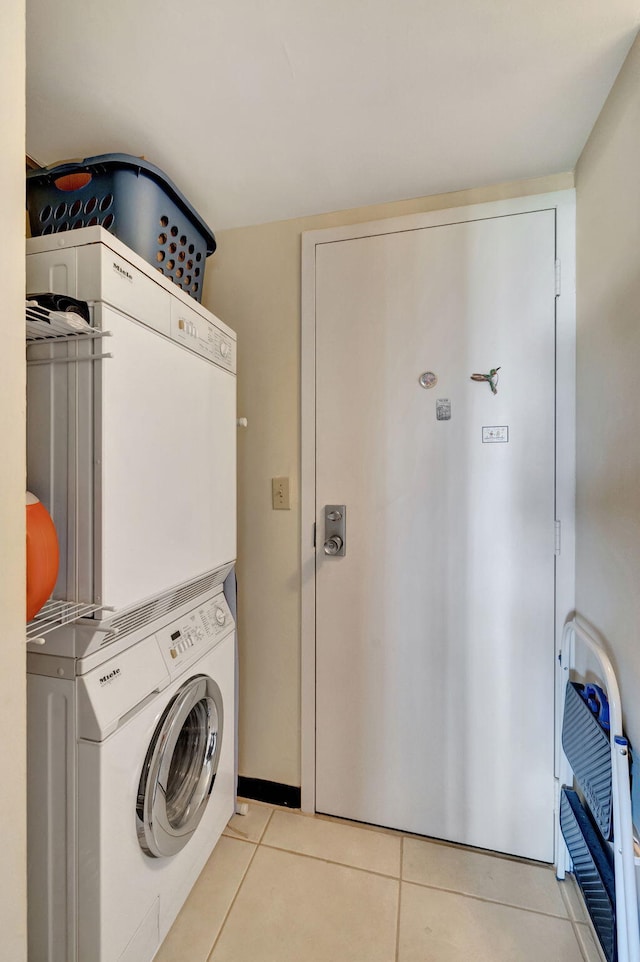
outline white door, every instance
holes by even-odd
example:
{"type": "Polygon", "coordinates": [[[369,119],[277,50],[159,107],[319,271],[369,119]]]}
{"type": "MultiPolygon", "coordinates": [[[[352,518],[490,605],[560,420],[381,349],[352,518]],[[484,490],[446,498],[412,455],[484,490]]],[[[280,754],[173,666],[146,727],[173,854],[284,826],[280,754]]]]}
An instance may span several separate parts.
{"type": "Polygon", "coordinates": [[[555,211],[547,210],[321,244],[316,247],[316,515],[318,528],[316,566],[316,809],[327,813],[546,861],[553,858],[555,298],[555,211]],[[324,506],[346,504],[346,556],[325,555],[324,506]],[[499,367],[497,390],[470,377],[499,367]],[[422,387],[418,378],[429,371],[438,378],[434,387],[422,387]]]}

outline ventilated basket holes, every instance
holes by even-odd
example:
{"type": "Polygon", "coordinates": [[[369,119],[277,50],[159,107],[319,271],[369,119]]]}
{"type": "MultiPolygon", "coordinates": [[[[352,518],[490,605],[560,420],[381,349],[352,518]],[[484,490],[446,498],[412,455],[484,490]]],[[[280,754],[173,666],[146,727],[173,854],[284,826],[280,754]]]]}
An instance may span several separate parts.
{"type": "Polygon", "coordinates": [[[187,241],[187,237],[185,235],[181,235],[180,240],[179,242],[181,246],[186,246],[187,241]]]}
{"type": "Polygon", "coordinates": [[[179,267],[176,271],[176,278],[180,278],[182,277],[184,272],[182,267],[179,267]]]}
{"type": "Polygon", "coordinates": [[[46,225],[43,231],[42,230],[43,235],[53,234],[54,230],[53,224],[49,224],[47,225],[46,225]]]}
{"type": "Polygon", "coordinates": [[[166,262],[166,267],[167,271],[173,271],[175,267],[175,261],[171,259],[170,260],[166,262]]]}
{"type": "Polygon", "coordinates": [[[187,261],[187,265],[186,265],[188,270],[192,270],[193,268],[193,261],[194,260],[190,259],[187,261]]]}
{"type": "Polygon", "coordinates": [[[106,216],[102,222],[103,227],[108,230],[113,226],[115,219],[114,215],[111,213],[106,216]]]}
{"type": "Polygon", "coordinates": [[[184,262],[185,258],[186,258],[186,254],[184,251],[180,251],[178,258],[180,262],[184,262]]]}
{"type": "Polygon", "coordinates": [[[75,200],[71,205],[69,209],[69,216],[73,218],[77,216],[81,212],[82,208],[82,202],[79,200],[75,200]]]}
{"type": "Polygon", "coordinates": [[[193,244],[190,244],[188,248],[188,250],[189,254],[193,254],[195,250],[195,248],[193,244]]]}
{"type": "Polygon", "coordinates": [[[87,227],[96,226],[100,223],[99,222],[98,218],[95,216],[91,218],[91,219],[87,221],[87,227]]]}
{"type": "Polygon", "coordinates": [[[69,224],[67,221],[63,221],[57,228],[56,232],[64,232],[69,230],[69,224]]]}
{"type": "Polygon", "coordinates": [[[84,220],[80,219],[73,223],[72,228],[73,230],[78,229],[84,227],[84,220]]]}
{"type": "Polygon", "coordinates": [[[101,212],[107,211],[111,206],[113,202],[113,195],[109,193],[103,197],[100,201],[99,207],[101,212]]]}
{"type": "Polygon", "coordinates": [[[41,223],[43,223],[50,219],[52,214],[52,210],[51,206],[47,204],[41,211],[39,217],[41,223]]]}
{"type": "Polygon", "coordinates": [[[167,242],[167,234],[165,233],[161,233],[158,235],[157,242],[159,246],[164,246],[167,242]]]}
{"type": "Polygon", "coordinates": [[[172,237],[176,237],[178,234],[178,229],[175,225],[171,227],[171,233],[172,237]]]}
{"type": "Polygon", "coordinates": [[[192,287],[193,292],[196,294],[199,288],[199,284],[196,282],[195,282],[192,287]]]}
{"type": "Polygon", "coordinates": [[[160,219],[160,225],[164,228],[168,227],[169,222],[169,218],[166,216],[162,216],[160,219]]]}
{"type": "Polygon", "coordinates": [[[177,246],[174,242],[169,245],[169,251],[171,254],[175,254],[177,250],[177,246]]]}
{"type": "Polygon", "coordinates": [[[156,258],[158,262],[160,262],[164,261],[165,257],[165,252],[161,250],[156,253],[156,258]]]}
{"type": "Polygon", "coordinates": [[[67,207],[66,203],[62,202],[63,203],[58,204],[54,212],[54,219],[58,220],[62,219],[65,215],[67,211],[67,207]]]}
{"type": "Polygon", "coordinates": [[[97,197],[93,196],[87,200],[85,204],[84,209],[85,214],[90,215],[95,211],[98,203],[97,197]]]}
{"type": "Polygon", "coordinates": [[[199,251],[196,255],[196,261],[199,262],[201,261],[202,257],[201,253],[199,251]]]}
{"type": "Polygon", "coordinates": [[[192,279],[191,275],[187,275],[184,281],[185,287],[189,287],[191,285],[192,279]]]}
{"type": "Polygon", "coordinates": [[[195,277],[199,277],[200,275],[200,268],[198,267],[197,266],[194,273],[195,277]]]}

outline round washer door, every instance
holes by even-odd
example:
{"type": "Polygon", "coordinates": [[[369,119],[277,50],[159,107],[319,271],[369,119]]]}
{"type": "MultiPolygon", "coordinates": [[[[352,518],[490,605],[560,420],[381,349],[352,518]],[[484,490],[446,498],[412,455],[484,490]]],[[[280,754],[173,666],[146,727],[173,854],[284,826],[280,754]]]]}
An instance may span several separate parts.
{"type": "Polygon", "coordinates": [[[173,856],[184,847],[194,833],[205,811],[214,783],[221,749],[223,726],[223,705],[221,692],[215,681],[203,674],[191,678],[178,690],[168,705],[155,731],[148,750],[140,779],[136,809],[138,838],[142,848],[151,857],[173,856]]]}

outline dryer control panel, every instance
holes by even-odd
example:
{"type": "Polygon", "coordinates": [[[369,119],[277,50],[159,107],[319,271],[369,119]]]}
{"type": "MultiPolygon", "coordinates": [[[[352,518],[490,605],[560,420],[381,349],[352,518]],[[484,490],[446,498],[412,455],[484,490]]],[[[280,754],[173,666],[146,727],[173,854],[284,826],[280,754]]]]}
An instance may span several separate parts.
{"type": "Polygon", "coordinates": [[[156,638],[167,667],[171,674],[180,673],[185,665],[201,655],[205,649],[211,649],[236,626],[224,595],[221,593],[164,628],[156,632],[156,638]]]}
{"type": "Polygon", "coordinates": [[[236,372],[236,343],[233,337],[192,309],[175,299],[171,303],[171,335],[174,340],[232,373],[236,372]]]}

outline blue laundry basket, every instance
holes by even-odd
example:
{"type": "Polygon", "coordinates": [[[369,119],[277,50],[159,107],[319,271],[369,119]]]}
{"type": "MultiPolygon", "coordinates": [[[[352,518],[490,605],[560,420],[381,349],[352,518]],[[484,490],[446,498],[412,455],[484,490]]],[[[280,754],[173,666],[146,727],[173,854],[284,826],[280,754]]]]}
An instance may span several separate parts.
{"type": "Polygon", "coordinates": [[[180,191],[159,168],[145,160],[125,154],[113,153],[30,172],[27,176],[27,204],[32,237],[98,225],[108,230],[197,300],[201,301],[206,257],[215,252],[216,244],[214,234],[180,191]]]}

